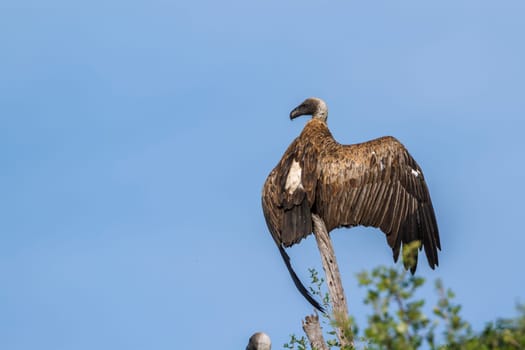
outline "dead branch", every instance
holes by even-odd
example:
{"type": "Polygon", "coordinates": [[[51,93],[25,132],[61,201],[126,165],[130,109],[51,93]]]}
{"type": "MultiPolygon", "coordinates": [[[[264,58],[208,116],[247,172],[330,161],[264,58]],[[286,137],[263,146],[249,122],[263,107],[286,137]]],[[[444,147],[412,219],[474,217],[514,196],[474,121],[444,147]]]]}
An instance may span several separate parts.
{"type": "Polygon", "coordinates": [[[319,321],[319,318],[317,314],[313,314],[315,315],[306,316],[304,321],[302,323],[303,328],[310,342],[312,349],[321,350],[329,350],[329,349],[324,339],[319,321]]]}
{"type": "Polygon", "coordinates": [[[318,215],[312,214],[314,226],[314,233],[321,256],[323,267],[325,274],[334,318],[336,322],[336,332],[341,346],[353,346],[353,342],[352,335],[345,331],[341,326],[348,325],[348,308],[336,259],[334,250],[324,222],[318,215]]]}

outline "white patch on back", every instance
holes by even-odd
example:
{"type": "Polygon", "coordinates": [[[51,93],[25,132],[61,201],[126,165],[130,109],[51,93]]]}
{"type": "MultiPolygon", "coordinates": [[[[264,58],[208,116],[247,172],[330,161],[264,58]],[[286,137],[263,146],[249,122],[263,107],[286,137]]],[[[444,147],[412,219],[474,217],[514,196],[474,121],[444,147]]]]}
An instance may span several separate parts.
{"type": "Polygon", "coordinates": [[[301,182],[302,170],[298,162],[294,160],[293,161],[288,174],[285,185],[285,190],[290,194],[292,194],[298,187],[303,188],[301,182]]]}
{"type": "Polygon", "coordinates": [[[419,170],[417,170],[411,169],[411,173],[416,177],[418,177],[420,174],[419,170]]]}

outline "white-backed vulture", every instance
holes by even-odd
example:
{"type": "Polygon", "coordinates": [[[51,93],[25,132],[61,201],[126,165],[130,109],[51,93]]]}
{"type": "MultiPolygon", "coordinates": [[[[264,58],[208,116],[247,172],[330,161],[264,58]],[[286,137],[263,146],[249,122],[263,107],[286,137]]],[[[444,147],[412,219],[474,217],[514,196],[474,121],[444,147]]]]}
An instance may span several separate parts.
{"type": "Polygon", "coordinates": [[[250,337],[249,342],[246,348],[246,350],[271,350],[271,341],[269,336],[265,333],[261,332],[256,332],[258,333],[255,333],[250,337]]]}
{"type": "MultiPolygon", "coordinates": [[[[402,246],[416,240],[420,241],[425,251],[431,269],[438,265],[438,249],[441,249],[437,224],[428,189],[421,169],[403,145],[393,137],[383,137],[367,142],[350,145],[342,145],[335,141],[327,126],[328,108],[323,100],[316,98],[308,98],[290,113],[290,119],[305,115],[312,115],[300,135],[290,145],[277,165],[270,173],[264,185],[262,195],[262,206],[267,225],[276,243],[295,284],[303,296],[316,308],[323,311],[320,305],[308,292],[291,267],[289,257],[283,248],[291,246],[313,232],[312,214],[318,214],[324,222],[328,232],[338,227],[371,226],[381,229],[386,235],[387,242],[393,251],[393,257],[396,262],[402,246]]],[[[404,260],[405,267],[414,273],[417,265],[417,250],[412,265],[404,260]]]]}

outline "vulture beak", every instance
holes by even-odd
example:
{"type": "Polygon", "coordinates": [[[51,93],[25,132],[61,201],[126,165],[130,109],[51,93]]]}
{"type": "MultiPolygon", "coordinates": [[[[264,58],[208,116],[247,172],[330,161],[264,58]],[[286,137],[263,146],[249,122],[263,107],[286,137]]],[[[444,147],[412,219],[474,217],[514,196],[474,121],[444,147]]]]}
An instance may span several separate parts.
{"type": "Polygon", "coordinates": [[[290,120],[292,120],[298,117],[303,115],[308,114],[303,103],[290,112],[290,120]]]}

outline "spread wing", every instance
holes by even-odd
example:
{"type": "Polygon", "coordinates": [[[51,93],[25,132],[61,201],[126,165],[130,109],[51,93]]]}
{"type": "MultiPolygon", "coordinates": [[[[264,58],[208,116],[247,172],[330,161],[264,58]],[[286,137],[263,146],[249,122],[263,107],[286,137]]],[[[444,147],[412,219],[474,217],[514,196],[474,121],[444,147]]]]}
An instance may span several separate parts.
{"type": "MultiPolygon", "coordinates": [[[[422,243],[430,266],[433,268],[438,265],[437,249],[441,249],[437,224],[428,189],[421,169],[402,144],[392,137],[384,137],[367,142],[348,146],[339,145],[321,157],[321,172],[316,191],[316,198],[313,210],[322,216],[329,231],[337,227],[370,226],[379,228],[386,234],[388,244],[393,250],[393,258],[397,261],[402,244],[418,240],[422,243]]],[[[414,272],[417,264],[417,250],[412,265],[405,261],[405,266],[414,272]]]]}
{"type": "Polygon", "coordinates": [[[315,193],[317,164],[311,144],[303,145],[300,139],[296,139],[289,147],[279,163],[269,175],[264,185],[262,195],[262,203],[263,211],[268,228],[276,244],[295,285],[299,291],[315,308],[324,313],[324,308],[313,297],[302,283],[291,265],[290,259],[284,248],[293,245],[312,232],[311,208],[315,198],[315,193]]]}
{"type": "Polygon", "coordinates": [[[311,209],[315,200],[315,191],[319,174],[317,156],[318,152],[313,144],[298,137],[289,147],[278,164],[272,171],[268,177],[263,188],[262,200],[264,215],[270,231],[276,241],[288,247],[298,242],[312,232],[311,209]]]}

